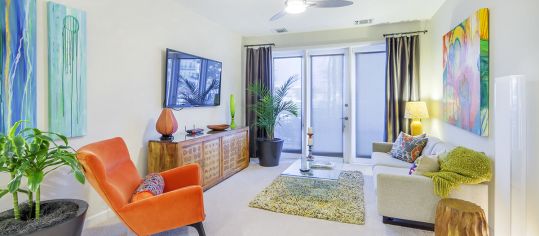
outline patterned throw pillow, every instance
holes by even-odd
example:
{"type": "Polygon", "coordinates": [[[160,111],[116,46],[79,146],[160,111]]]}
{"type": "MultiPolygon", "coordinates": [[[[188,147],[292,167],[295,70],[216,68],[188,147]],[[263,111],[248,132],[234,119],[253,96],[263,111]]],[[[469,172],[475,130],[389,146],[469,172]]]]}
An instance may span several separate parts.
{"type": "Polygon", "coordinates": [[[439,166],[438,156],[434,155],[423,155],[416,159],[411,168],[410,167],[409,175],[421,175],[425,172],[436,172],[440,170],[440,164],[439,166]]]}
{"type": "Polygon", "coordinates": [[[145,199],[150,198],[154,196],[151,192],[147,191],[144,192],[136,193],[132,196],[131,202],[135,202],[140,201],[145,199]]]}
{"type": "Polygon", "coordinates": [[[139,186],[131,200],[133,201],[131,202],[142,200],[148,198],[152,196],[156,196],[163,193],[164,187],[164,180],[162,176],[160,174],[156,173],[150,173],[152,174],[148,174],[139,186]]]}
{"type": "Polygon", "coordinates": [[[409,175],[415,174],[417,168],[417,164],[414,162],[409,170],[409,174],[408,172],[409,175]]]}
{"type": "Polygon", "coordinates": [[[413,163],[421,154],[423,149],[427,143],[428,139],[425,134],[417,136],[412,136],[405,133],[401,132],[393,145],[390,153],[394,158],[411,163],[413,163]]]}

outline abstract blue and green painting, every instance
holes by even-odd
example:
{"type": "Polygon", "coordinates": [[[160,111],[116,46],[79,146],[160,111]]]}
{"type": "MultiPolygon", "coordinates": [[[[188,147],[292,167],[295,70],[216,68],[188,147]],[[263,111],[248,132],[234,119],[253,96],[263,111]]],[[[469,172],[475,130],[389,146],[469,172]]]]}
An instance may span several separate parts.
{"type": "Polygon", "coordinates": [[[86,13],[82,11],[64,6],[64,5],[48,2],[48,36],[49,68],[49,130],[55,132],[63,134],[69,137],[73,137],[82,136],[86,134],[86,43],[86,13]]]}
{"type": "Polygon", "coordinates": [[[8,128],[14,123],[20,120],[24,120],[29,121],[23,124],[28,127],[35,127],[36,121],[36,22],[36,0],[0,0],[0,64],[1,68],[0,73],[0,133],[5,133],[8,128]]]}

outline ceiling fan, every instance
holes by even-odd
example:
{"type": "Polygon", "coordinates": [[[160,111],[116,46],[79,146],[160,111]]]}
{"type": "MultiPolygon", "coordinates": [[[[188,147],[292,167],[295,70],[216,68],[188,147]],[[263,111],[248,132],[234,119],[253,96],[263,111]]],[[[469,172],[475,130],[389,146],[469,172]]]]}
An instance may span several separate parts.
{"type": "Polygon", "coordinates": [[[321,0],[317,1],[297,0],[285,0],[285,8],[274,16],[270,18],[270,21],[274,21],[283,17],[288,14],[298,14],[304,12],[308,7],[325,8],[335,8],[349,6],[353,4],[353,1],[343,0],[321,0]]]}

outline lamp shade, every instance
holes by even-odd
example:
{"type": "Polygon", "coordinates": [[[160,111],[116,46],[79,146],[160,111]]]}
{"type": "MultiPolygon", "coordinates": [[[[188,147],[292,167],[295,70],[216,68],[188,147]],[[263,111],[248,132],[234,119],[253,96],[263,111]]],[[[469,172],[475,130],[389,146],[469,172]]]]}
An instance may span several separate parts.
{"type": "Polygon", "coordinates": [[[404,118],[413,119],[420,119],[429,118],[428,110],[425,102],[421,102],[419,101],[417,102],[407,102],[405,108],[405,113],[404,118]]]}
{"type": "Polygon", "coordinates": [[[156,131],[164,136],[162,138],[163,140],[172,138],[172,134],[176,132],[178,128],[178,124],[171,108],[164,108],[161,113],[158,119],[156,125],[156,131]]]}

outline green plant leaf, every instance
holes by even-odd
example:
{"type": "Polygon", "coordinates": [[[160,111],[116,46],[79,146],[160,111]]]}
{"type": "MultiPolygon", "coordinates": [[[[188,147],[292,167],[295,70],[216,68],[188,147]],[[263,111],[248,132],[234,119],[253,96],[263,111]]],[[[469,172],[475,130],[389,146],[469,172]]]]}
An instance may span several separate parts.
{"type": "Polygon", "coordinates": [[[67,137],[63,135],[55,133],[52,133],[55,135],[63,141],[63,143],[67,145],[68,141],[67,137]]]}
{"type": "Polygon", "coordinates": [[[82,184],[86,183],[85,182],[85,177],[83,173],[79,168],[74,168],[76,169],[72,169],[75,177],[77,180],[78,181],[82,184]]]}
{"type": "Polygon", "coordinates": [[[15,192],[19,189],[22,177],[23,177],[23,174],[20,172],[18,172],[10,181],[7,186],[10,193],[14,193],[15,192]]]}
{"type": "Polygon", "coordinates": [[[31,171],[27,177],[28,185],[28,189],[33,192],[36,192],[39,188],[44,178],[44,174],[43,171],[33,171],[32,173],[31,171]]]}
{"type": "Polygon", "coordinates": [[[0,190],[0,198],[1,198],[7,194],[8,192],[9,194],[9,190],[5,189],[1,189],[3,190],[0,190]]]}
{"type": "Polygon", "coordinates": [[[41,135],[43,132],[40,130],[36,128],[32,128],[34,134],[37,135],[41,135]]]}
{"type": "Polygon", "coordinates": [[[16,133],[18,128],[18,127],[23,123],[28,121],[23,120],[15,122],[11,128],[9,129],[8,136],[10,137],[14,137],[16,133]]]}
{"type": "Polygon", "coordinates": [[[12,143],[15,149],[16,150],[14,150],[17,156],[22,157],[24,154],[24,152],[26,141],[22,136],[18,135],[13,138],[12,143]]]}
{"type": "Polygon", "coordinates": [[[68,154],[70,155],[66,156],[64,155],[60,157],[71,169],[75,177],[80,183],[84,184],[85,182],[85,177],[81,169],[80,165],[78,161],[75,157],[75,154],[69,153],[68,154]]]}

